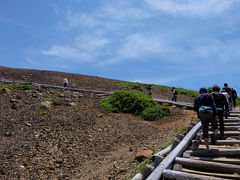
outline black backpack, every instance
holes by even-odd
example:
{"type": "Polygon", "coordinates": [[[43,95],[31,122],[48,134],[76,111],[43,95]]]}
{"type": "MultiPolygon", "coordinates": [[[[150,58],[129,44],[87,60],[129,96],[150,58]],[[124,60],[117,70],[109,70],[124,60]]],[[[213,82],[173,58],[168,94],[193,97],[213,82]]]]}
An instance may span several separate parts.
{"type": "Polygon", "coordinates": [[[217,108],[224,108],[224,106],[226,102],[226,97],[222,94],[220,94],[216,92],[213,92],[211,93],[213,97],[217,108]]]}

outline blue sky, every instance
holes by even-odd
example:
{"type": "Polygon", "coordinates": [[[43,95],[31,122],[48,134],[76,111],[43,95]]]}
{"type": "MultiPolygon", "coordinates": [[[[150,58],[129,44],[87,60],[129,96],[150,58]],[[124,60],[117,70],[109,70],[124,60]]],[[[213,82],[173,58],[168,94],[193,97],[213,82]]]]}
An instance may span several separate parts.
{"type": "Polygon", "coordinates": [[[60,71],[111,78],[129,81],[133,81],[180,87],[197,90],[203,86],[209,87],[216,83],[222,87],[224,82],[228,82],[231,87],[240,90],[239,76],[240,56],[240,0],[234,0],[116,0],[1,0],[0,5],[0,65],[13,67],[60,71]]]}

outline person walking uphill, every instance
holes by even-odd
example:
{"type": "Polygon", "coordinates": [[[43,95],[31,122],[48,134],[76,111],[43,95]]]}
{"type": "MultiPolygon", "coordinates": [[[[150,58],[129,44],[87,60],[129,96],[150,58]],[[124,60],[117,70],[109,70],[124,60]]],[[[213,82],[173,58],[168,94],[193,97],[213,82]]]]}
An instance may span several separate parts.
{"type": "Polygon", "coordinates": [[[227,92],[229,96],[228,97],[229,105],[229,109],[232,110],[232,97],[231,90],[227,83],[224,83],[224,87],[221,89],[224,90],[227,92]]]}
{"type": "Polygon", "coordinates": [[[234,108],[236,107],[236,105],[237,93],[235,89],[231,88],[232,99],[234,108]]]}
{"type": "Polygon", "coordinates": [[[147,95],[151,96],[152,94],[152,89],[151,85],[148,85],[147,90],[147,92],[148,90],[147,95]]]}
{"type": "Polygon", "coordinates": [[[213,89],[213,92],[211,93],[214,99],[216,105],[217,113],[219,121],[220,129],[220,133],[221,139],[222,139],[226,138],[224,136],[224,122],[223,117],[224,109],[225,107],[225,112],[228,113],[229,113],[228,102],[225,96],[225,95],[219,93],[220,89],[220,87],[216,85],[214,85],[212,89],[213,89]]]}
{"type": "Polygon", "coordinates": [[[218,118],[216,112],[216,105],[215,103],[212,95],[208,93],[206,88],[201,88],[200,91],[200,95],[195,98],[194,101],[194,110],[197,112],[198,116],[198,117],[201,121],[202,125],[204,142],[206,146],[206,149],[209,150],[208,130],[209,123],[211,123],[213,131],[213,133],[211,136],[211,143],[214,144],[216,143],[215,135],[218,133],[218,129],[217,118],[218,118]]]}
{"type": "Polygon", "coordinates": [[[67,78],[64,78],[63,83],[64,83],[64,87],[68,87],[68,82],[67,78]]]}
{"type": "Polygon", "coordinates": [[[172,101],[175,101],[176,103],[177,99],[177,95],[178,93],[175,87],[172,88],[173,94],[172,101]]]}

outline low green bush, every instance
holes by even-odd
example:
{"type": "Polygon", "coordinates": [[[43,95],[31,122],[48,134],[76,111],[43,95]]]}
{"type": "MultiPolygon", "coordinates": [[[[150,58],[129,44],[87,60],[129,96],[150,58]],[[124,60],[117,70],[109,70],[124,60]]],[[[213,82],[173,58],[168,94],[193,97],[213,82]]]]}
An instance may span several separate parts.
{"type": "Polygon", "coordinates": [[[123,90],[122,90],[114,92],[111,96],[110,96],[106,98],[100,102],[100,106],[111,112],[116,112],[131,113],[137,115],[138,115],[145,120],[149,120],[152,121],[168,115],[171,115],[171,109],[168,107],[161,106],[156,103],[156,102],[152,100],[152,98],[146,95],[123,90]]]}
{"type": "Polygon", "coordinates": [[[236,102],[236,106],[240,106],[240,97],[237,97],[236,102]]]}

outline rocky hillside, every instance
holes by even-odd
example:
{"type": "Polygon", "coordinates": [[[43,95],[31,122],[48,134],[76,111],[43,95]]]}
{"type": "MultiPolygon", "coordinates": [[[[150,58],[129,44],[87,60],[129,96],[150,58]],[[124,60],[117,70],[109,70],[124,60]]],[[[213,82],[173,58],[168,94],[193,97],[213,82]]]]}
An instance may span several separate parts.
{"type": "MultiPolygon", "coordinates": [[[[133,115],[127,114],[116,114],[107,112],[98,105],[103,97],[93,94],[64,91],[57,91],[53,89],[24,88],[20,85],[6,88],[6,93],[0,93],[0,110],[1,114],[0,125],[1,130],[0,137],[0,179],[113,179],[121,179],[138,163],[135,159],[135,154],[143,149],[153,149],[160,150],[162,143],[167,141],[177,135],[180,127],[186,126],[192,121],[196,120],[196,114],[189,110],[173,108],[173,115],[153,122],[144,121],[133,115]]],[[[4,71],[6,75],[6,79],[11,79],[59,85],[62,85],[62,79],[66,77],[79,88],[111,91],[124,88],[115,84],[116,80],[73,74],[45,71],[30,70],[1,67],[0,71],[4,71]]],[[[155,97],[161,97],[161,93],[165,93],[170,99],[170,92],[162,92],[157,90],[153,91],[155,97]]],[[[192,97],[182,95],[181,98],[191,100],[192,97]]]]}

